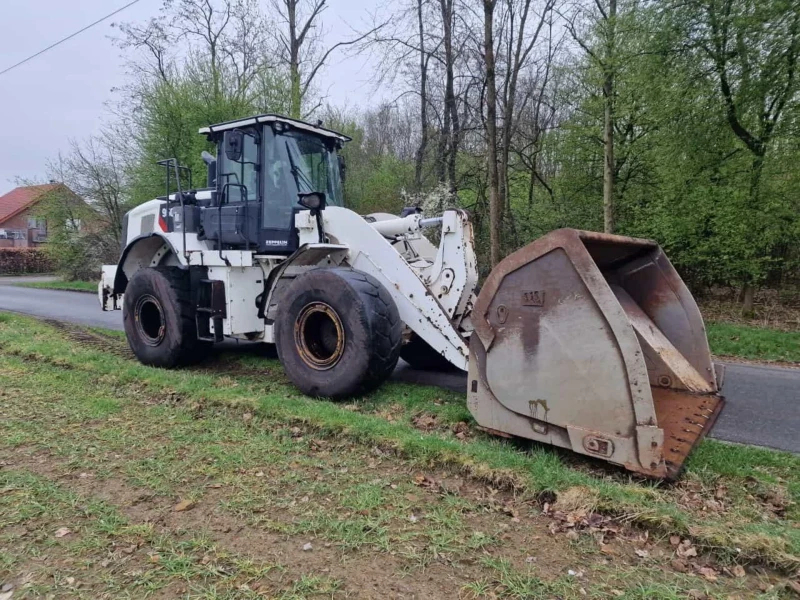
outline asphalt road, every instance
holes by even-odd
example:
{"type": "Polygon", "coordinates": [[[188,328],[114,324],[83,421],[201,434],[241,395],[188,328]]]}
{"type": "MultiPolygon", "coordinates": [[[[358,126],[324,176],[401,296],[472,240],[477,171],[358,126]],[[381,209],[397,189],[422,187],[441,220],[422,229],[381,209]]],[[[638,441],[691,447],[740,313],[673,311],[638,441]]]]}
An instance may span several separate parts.
{"type": "MultiPolygon", "coordinates": [[[[733,442],[770,447],[800,454],[800,369],[748,365],[728,363],[723,391],[726,398],[726,405],[711,433],[711,437],[733,442]]],[[[0,310],[7,310],[86,325],[122,330],[121,311],[101,312],[96,295],[83,293],[16,287],[14,278],[0,278],[0,310]]],[[[466,392],[466,375],[460,372],[438,373],[415,371],[402,361],[392,377],[397,380],[438,386],[462,392],[466,392]]]]}

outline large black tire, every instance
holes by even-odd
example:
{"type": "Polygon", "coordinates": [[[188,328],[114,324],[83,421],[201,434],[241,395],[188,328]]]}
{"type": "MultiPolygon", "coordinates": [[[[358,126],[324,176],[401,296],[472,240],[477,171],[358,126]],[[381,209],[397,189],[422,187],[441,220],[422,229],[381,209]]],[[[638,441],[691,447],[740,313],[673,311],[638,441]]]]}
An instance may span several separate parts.
{"type": "Polygon", "coordinates": [[[213,343],[198,340],[195,317],[195,305],[191,297],[189,272],[173,267],[140,268],[131,278],[125,291],[123,307],[123,322],[129,345],[140,362],[147,365],[166,368],[172,368],[197,362],[206,356],[213,343]]]}
{"type": "Polygon", "coordinates": [[[412,367],[416,369],[430,371],[449,371],[455,368],[445,357],[434,349],[423,339],[416,334],[412,333],[410,340],[402,346],[400,353],[400,357],[412,367]]]}
{"type": "Polygon", "coordinates": [[[402,326],[396,306],[392,298],[376,279],[364,273],[348,268],[315,269],[300,276],[289,285],[282,297],[285,302],[278,314],[275,337],[278,355],[290,380],[306,395],[339,399],[360,395],[375,389],[388,378],[397,364],[401,342],[402,326]]]}

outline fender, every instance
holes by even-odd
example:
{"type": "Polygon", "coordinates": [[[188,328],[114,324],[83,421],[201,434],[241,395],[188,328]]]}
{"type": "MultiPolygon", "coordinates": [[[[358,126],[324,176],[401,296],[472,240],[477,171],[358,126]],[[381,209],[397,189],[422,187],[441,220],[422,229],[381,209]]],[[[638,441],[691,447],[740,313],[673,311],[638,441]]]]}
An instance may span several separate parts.
{"type": "MultiPolygon", "coordinates": [[[[173,244],[164,236],[157,233],[150,233],[135,238],[126,246],[121,255],[115,275],[113,291],[114,294],[123,294],[126,288],[131,275],[144,266],[149,266],[159,249],[166,245],[175,256],[179,256],[173,244]],[[127,263],[129,258],[138,261],[136,265],[127,263]],[[143,260],[147,262],[147,265],[143,265],[143,260]],[[130,253],[136,248],[135,254],[130,253]],[[142,253],[138,257],[137,253],[142,253]]],[[[187,269],[188,265],[181,263],[180,268],[187,269]]]]}
{"type": "Polygon", "coordinates": [[[350,247],[346,245],[326,243],[306,243],[269,272],[265,284],[265,292],[262,296],[259,306],[259,317],[264,319],[268,326],[275,321],[269,310],[270,305],[274,303],[274,298],[278,290],[279,283],[289,269],[293,267],[306,268],[314,268],[324,261],[329,266],[340,265],[345,259],[350,247]]]}

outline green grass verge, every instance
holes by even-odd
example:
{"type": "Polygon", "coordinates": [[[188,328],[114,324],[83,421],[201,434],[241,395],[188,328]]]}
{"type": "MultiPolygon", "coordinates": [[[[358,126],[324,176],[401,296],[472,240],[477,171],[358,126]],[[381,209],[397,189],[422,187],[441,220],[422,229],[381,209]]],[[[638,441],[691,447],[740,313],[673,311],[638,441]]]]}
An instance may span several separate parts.
{"type": "Polygon", "coordinates": [[[800,363],[800,332],[789,332],[716,322],[707,323],[707,331],[709,343],[713,354],[720,356],[732,356],[761,361],[777,361],[795,363],[800,363]]]}
{"type": "Polygon", "coordinates": [[[98,286],[97,282],[83,281],[67,281],[57,280],[46,282],[24,282],[16,284],[17,286],[44,289],[48,289],[74,291],[90,293],[97,293],[98,286]]]}
{"type": "Polygon", "coordinates": [[[582,506],[621,518],[661,535],[677,534],[692,539],[694,543],[727,561],[765,563],[789,570],[800,568],[800,530],[798,526],[800,491],[800,457],[772,451],[737,446],[706,440],[689,460],[683,482],[673,487],[637,481],[622,471],[550,447],[513,443],[474,431],[467,441],[458,440],[451,427],[461,421],[471,422],[462,395],[427,387],[390,383],[363,400],[344,405],[304,397],[288,384],[277,361],[250,355],[230,354],[217,361],[230,372],[188,370],[168,371],[150,368],[92,347],[75,345],[52,328],[29,318],[0,313],[0,351],[67,369],[70,376],[90,388],[99,379],[114,387],[136,386],[148,396],[176,397],[190,403],[214,405],[251,411],[268,423],[304,426],[323,436],[342,437],[358,443],[389,450],[418,465],[453,469],[484,481],[512,488],[532,500],[542,491],[554,491],[562,497],[579,498],[582,506]],[[431,414],[439,426],[426,433],[414,428],[414,418],[431,414]]]}
{"type": "MultiPolygon", "coordinates": [[[[663,567],[664,558],[674,552],[667,542],[652,537],[642,542],[640,532],[616,525],[615,532],[549,533],[552,521],[522,498],[459,479],[446,488],[417,482],[413,463],[343,438],[325,439],[303,427],[287,427],[220,406],[196,406],[187,398],[163,395],[136,382],[124,385],[108,374],[93,378],[91,369],[12,352],[0,354],[0,385],[3,392],[4,419],[0,424],[0,453],[6,462],[0,473],[0,581],[14,583],[25,598],[137,598],[330,600],[385,596],[379,592],[401,583],[405,597],[429,598],[567,600],[625,598],[632,600],[679,600],[701,587],[709,600],[743,597],[779,600],[778,593],[758,595],[759,586],[776,580],[774,574],[728,577],[700,583],[694,574],[663,567]],[[181,499],[195,504],[187,513],[170,510],[181,499]],[[313,541],[313,552],[300,549],[313,541]],[[65,525],[70,533],[57,537],[65,525]]],[[[427,467],[425,473],[441,484],[450,474],[427,467]]],[[[231,386],[222,376],[219,385],[231,386]]]]}

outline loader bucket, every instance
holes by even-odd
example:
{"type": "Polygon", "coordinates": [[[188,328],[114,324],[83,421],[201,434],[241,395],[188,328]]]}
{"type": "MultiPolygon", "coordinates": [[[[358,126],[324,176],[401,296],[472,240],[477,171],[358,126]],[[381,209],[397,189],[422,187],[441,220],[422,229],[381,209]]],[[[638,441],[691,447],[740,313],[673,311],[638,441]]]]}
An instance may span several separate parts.
{"type": "Polygon", "coordinates": [[[509,256],[492,271],[481,291],[473,310],[474,332],[470,341],[468,406],[479,425],[492,432],[540,441],[606,460],[651,477],[672,479],[678,476],[691,449],[711,427],[724,402],[719,393],[722,372],[712,363],[703,321],[693,297],[659,246],[653,241],[567,229],[552,232],[509,256]]]}

